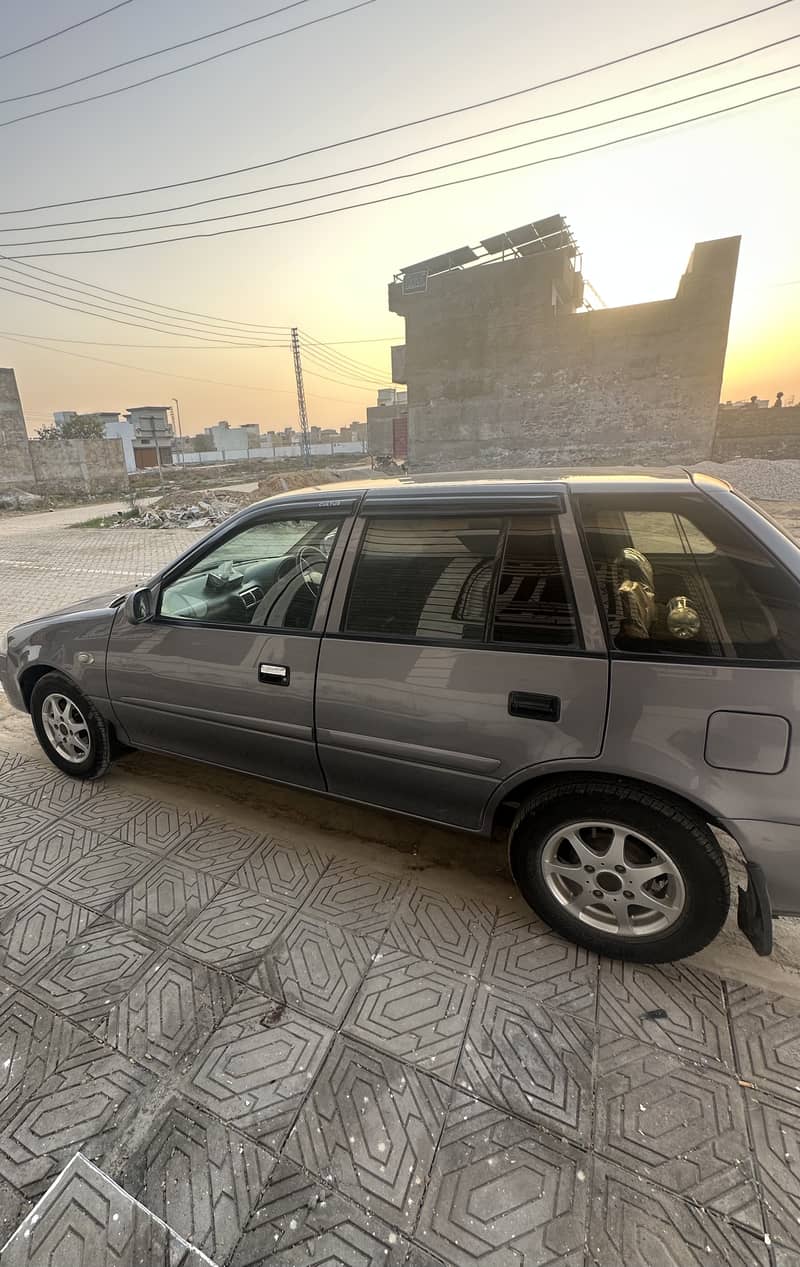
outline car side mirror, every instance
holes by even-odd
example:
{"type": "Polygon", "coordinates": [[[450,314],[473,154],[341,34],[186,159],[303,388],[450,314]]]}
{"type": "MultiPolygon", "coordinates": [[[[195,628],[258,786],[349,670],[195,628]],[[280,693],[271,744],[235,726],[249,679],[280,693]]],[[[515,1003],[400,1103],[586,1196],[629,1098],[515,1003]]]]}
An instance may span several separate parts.
{"type": "Polygon", "coordinates": [[[131,624],[137,624],[144,623],[152,619],[154,614],[154,599],[152,591],[145,586],[132,592],[126,600],[125,609],[126,617],[131,624]]]}

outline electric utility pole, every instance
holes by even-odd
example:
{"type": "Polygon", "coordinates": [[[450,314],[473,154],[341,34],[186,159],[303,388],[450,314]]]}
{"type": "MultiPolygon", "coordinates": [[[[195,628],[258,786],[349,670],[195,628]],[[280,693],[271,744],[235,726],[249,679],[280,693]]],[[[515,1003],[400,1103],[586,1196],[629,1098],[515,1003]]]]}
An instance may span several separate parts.
{"type": "Polygon", "coordinates": [[[305,467],[311,467],[311,456],[309,427],[303,377],[298,328],[291,328],[291,343],[296,381],[299,423],[301,431],[301,451],[305,467]]]}

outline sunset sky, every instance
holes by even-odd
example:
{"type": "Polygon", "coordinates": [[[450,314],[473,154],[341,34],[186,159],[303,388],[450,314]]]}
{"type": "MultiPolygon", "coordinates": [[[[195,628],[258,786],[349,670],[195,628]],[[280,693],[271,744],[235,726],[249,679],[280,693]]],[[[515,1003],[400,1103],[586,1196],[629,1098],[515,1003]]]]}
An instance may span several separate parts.
{"type": "MultiPolygon", "coordinates": [[[[386,283],[404,265],[557,211],[567,216],[583,252],[585,275],[609,307],[672,296],[695,241],[741,233],[743,237],[722,399],[800,393],[799,92],[624,144],[433,192],[283,226],[104,254],[32,256],[172,236],[153,232],[58,245],[18,245],[29,241],[133,227],[135,220],[33,230],[56,221],[140,212],[341,172],[474,133],[589,103],[800,34],[800,0],[659,52],[504,102],[246,174],[146,195],[24,214],[20,209],[182,181],[271,160],[535,85],[759,8],[766,0],[681,0],[663,7],[630,0],[584,0],[570,7],[532,0],[376,0],[357,10],[116,96],[5,126],[4,120],[128,83],[355,4],[358,0],[305,0],[286,12],[227,34],[52,93],[0,105],[0,238],[0,364],[15,367],[31,432],[58,409],[113,410],[180,399],[184,430],[192,433],[222,418],[276,429],[297,422],[291,362],[287,348],[145,347],[118,344],[182,344],[186,335],[136,328],[50,306],[40,299],[84,305],[52,288],[93,284],[153,304],[257,326],[300,327],[389,382],[389,343],[402,340],[403,324],[386,310],[386,283]],[[39,299],[7,293],[26,284],[40,287],[39,299]],[[56,270],[72,282],[29,271],[31,265],[56,270]]],[[[180,234],[295,216],[569,152],[800,85],[800,38],[723,66],[602,105],[324,183],[272,191],[156,217],[163,224],[252,209],[259,214],[171,231],[180,234]],[[262,210],[281,203],[530,141],[773,72],[783,72],[657,112],[442,171],[280,211],[262,210]]],[[[3,60],[3,53],[110,6],[113,0],[9,0],[3,11],[0,98],[18,97],[277,8],[286,0],[136,0],[63,37],[3,60]]],[[[328,355],[329,365],[307,363],[310,421],[327,427],[363,417],[375,388],[328,355]]]]}

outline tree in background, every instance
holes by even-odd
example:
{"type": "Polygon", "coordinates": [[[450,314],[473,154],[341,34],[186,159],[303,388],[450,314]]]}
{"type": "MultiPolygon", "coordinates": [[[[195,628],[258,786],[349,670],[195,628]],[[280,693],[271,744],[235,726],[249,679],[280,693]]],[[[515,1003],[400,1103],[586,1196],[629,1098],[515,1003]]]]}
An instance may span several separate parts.
{"type": "Polygon", "coordinates": [[[214,450],[214,443],[211,437],[201,433],[193,438],[193,448],[194,452],[210,452],[214,450]]]}
{"type": "Polygon", "coordinates": [[[105,434],[105,423],[99,415],[93,414],[77,415],[55,422],[52,426],[40,428],[37,433],[38,439],[46,441],[57,441],[78,439],[83,440],[103,439],[105,434]]]}

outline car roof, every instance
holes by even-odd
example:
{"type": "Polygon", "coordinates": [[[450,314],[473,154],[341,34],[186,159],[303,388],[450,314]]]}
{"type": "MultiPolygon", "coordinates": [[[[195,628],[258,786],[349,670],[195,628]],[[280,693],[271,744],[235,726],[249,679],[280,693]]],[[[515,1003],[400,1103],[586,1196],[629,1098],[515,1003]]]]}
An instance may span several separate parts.
{"type": "Polygon", "coordinates": [[[462,495],[465,501],[488,496],[558,493],[568,488],[577,491],[651,493],[666,491],[687,491],[696,486],[711,485],[724,488],[729,486],[713,476],[676,467],[650,469],[642,467],[622,470],[613,468],[504,470],[412,474],[402,477],[368,478],[309,485],[305,488],[279,493],[265,500],[267,504],[312,505],[323,503],[331,509],[339,499],[343,501],[365,498],[367,504],[404,501],[413,504],[415,500],[435,496],[439,491],[452,502],[462,495]]]}

